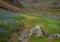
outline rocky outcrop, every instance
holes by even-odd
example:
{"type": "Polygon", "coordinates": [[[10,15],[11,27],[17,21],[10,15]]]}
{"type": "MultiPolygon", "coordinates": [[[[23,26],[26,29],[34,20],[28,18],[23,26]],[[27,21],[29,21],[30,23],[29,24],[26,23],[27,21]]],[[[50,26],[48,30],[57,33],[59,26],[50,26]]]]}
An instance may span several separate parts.
{"type": "Polygon", "coordinates": [[[47,36],[46,35],[43,29],[43,28],[38,25],[35,26],[35,27],[31,29],[30,34],[27,29],[25,29],[21,32],[20,33],[19,37],[17,38],[21,41],[19,42],[28,42],[29,36],[30,38],[33,34],[33,36],[42,37],[46,37],[47,38],[47,42],[51,42],[56,38],[60,38],[60,34],[54,34],[47,36]]]}
{"type": "MultiPolygon", "coordinates": [[[[56,1],[52,0],[19,0],[23,5],[26,9],[46,9],[52,7],[50,6],[54,6],[53,3],[56,1]]],[[[58,7],[56,6],[60,4],[59,3],[55,6],[55,7],[58,7]]],[[[58,2],[60,2],[59,0],[58,2]]]]}

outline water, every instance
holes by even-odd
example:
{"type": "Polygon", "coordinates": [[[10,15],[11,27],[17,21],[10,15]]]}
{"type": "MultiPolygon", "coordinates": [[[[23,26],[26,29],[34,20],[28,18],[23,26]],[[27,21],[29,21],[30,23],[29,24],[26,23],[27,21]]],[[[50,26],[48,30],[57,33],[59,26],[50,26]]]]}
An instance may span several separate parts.
{"type": "Polygon", "coordinates": [[[60,18],[60,16],[51,16],[44,14],[46,15],[42,14],[39,16],[43,16],[47,18],[60,18]]]}
{"type": "Polygon", "coordinates": [[[60,16],[45,16],[48,18],[60,18],[60,16]]]}
{"type": "Polygon", "coordinates": [[[38,16],[42,16],[48,18],[60,18],[60,16],[51,16],[44,14],[32,14],[38,16]]]}
{"type": "Polygon", "coordinates": [[[13,21],[15,19],[13,18],[8,18],[11,17],[18,17],[19,15],[10,11],[2,11],[4,12],[0,12],[0,20],[5,21],[13,21]]]}

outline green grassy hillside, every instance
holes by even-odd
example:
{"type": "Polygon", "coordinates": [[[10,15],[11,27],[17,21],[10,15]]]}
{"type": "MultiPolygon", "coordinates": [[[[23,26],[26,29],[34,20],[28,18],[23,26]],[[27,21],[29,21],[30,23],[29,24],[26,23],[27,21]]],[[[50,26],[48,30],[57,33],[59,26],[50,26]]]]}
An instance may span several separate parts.
{"type": "MultiPolygon", "coordinates": [[[[40,16],[30,15],[24,15],[23,13],[23,15],[25,18],[24,23],[26,26],[28,30],[29,30],[34,27],[34,26],[38,24],[39,25],[42,27],[43,27],[43,29],[47,35],[55,34],[56,33],[60,34],[60,23],[57,22],[60,22],[59,18],[48,18],[44,16],[40,16]]],[[[29,39],[30,42],[48,42],[47,37],[41,37],[31,36],[29,39]]],[[[60,38],[57,38],[52,41],[50,42],[60,42],[60,38]]]]}
{"type": "MultiPolygon", "coordinates": [[[[12,33],[14,33],[18,31],[21,27],[21,24],[24,24],[23,29],[28,29],[30,33],[30,31],[31,29],[38,24],[40,26],[41,26],[46,34],[49,35],[57,33],[60,34],[60,18],[49,18],[43,15],[39,15],[31,13],[32,14],[27,13],[29,14],[25,13],[21,13],[9,12],[10,11],[7,12],[3,11],[5,12],[0,12],[0,26],[2,29],[2,33],[0,34],[4,36],[1,36],[3,38],[1,39],[0,40],[2,42],[4,41],[5,42],[4,40],[5,40],[7,39],[4,39],[8,37],[4,37],[8,35],[8,36],[12,33]],[[25,26],[25,27],[24,28],[24,26],[25,26]]],[[[39,37],[31,36],[29,39],[30,42],[47,42],[47,38],[45,37],[39,37]]],[[[54,41],[59,42],[60,41],[58,38],[57,40],[53,40],[53,42],[56,42],[54,41]]],[[[7,42],[9,42],[8,40],[7,42]]],[[[58,12],[58,14],[59,14],[59,13],[58,12]]],[[[10,39],[9,38],[9,40],[10,40],[10,39]]]]}

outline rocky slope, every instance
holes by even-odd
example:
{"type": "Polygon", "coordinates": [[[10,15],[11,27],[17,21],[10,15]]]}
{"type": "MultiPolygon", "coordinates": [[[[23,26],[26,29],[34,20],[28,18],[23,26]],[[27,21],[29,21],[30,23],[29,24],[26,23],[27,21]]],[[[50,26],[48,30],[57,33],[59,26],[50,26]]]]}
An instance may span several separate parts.
{"type": "Polygon", "coordinates": [[[26,9],[27,8],[32,9],[30,8],[37,9],[46,9],[50,7],[59,7],[60,5],[60,1],[58,0],[19,0],[23,5],[26,9]]]}

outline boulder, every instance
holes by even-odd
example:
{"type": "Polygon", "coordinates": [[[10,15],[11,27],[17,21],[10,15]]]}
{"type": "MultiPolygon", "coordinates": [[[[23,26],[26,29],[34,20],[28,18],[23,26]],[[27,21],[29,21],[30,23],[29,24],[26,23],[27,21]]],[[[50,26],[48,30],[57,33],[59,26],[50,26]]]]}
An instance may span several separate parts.
{"type": "Polygon", "coordinates": [[[50,35],[48,38],[48,41],[50,42],[54,39],[56,38],[60,38],[60,34],[52,34],[54,35],[50,35]]]}
{"type": "Polygon", "coordinates": [[[45,33],[44,33],[43,29],[39,26],[38,25],[34,27],[34,29],[33,27],[31,31],[32,35],[39,36],[44,36],[45,33]]]}
{"type": "Polygon", "coordinates": [[[29,35],[28,30],[25,29],[24,31],[20,33],[20,38],[22,39],[26,39],[29,35]]]}

